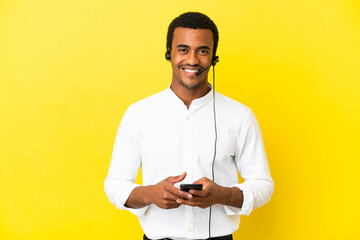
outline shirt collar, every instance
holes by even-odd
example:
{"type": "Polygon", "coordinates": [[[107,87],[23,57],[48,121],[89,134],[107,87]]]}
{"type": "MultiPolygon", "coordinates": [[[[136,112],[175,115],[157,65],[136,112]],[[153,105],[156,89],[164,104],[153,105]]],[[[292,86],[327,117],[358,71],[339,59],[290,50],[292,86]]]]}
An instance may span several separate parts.
{"type": "MultiPolygon", "coordinates": [[[[209,82],[208,85],[209,86],[211,90],[205,95],[204,96],[193,100],[191,104],[190,105],[189,110],[195,111],[203,106],[210,101],[213,97],[213,89],[211,84],[209,82]]],[[[167,90],[172,100],[178,104],[185,107],[186,109],[186,106],[180,98],[174,93],[170,87],[171,86],[170,84],[167,90]]]]}

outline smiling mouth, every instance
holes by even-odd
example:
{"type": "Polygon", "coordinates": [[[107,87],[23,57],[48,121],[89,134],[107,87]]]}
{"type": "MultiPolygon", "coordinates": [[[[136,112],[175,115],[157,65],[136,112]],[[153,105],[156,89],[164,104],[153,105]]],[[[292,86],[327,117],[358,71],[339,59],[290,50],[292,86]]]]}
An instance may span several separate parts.
{"type": "Polygon", "coordinates": [[[199,69],[189,69],[183,68],[184,71],[190,73],[196,73],[197,72],[201,70],[199,69]]]}

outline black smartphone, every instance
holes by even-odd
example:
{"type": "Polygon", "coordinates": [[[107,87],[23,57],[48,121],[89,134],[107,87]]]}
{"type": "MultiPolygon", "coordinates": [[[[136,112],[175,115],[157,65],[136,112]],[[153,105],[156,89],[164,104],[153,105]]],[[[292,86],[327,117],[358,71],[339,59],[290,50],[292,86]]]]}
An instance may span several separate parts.
{"type": "Polygon", "coordinates": [[[184,191],[189,192],[189,190],[193,189],[198,190],[202,190],[203,185],[201,184],[181,184],[180,186],[180,190],[184,191]]]}

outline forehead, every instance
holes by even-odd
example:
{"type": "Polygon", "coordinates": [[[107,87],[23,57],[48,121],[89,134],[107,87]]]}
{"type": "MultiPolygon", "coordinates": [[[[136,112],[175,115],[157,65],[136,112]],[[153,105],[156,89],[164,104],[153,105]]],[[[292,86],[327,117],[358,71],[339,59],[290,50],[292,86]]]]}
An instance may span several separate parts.
{"type": "Polygon", "coordinates": [[[174,29],[172,47],[175,47],[180,44],[184,44],[189,46],[192,47],[203,46],[207,46],[212,49],[213,48],[214,40],[213,34],[211,30],[209,29],[195,29],[178,27],[174,29]]]}

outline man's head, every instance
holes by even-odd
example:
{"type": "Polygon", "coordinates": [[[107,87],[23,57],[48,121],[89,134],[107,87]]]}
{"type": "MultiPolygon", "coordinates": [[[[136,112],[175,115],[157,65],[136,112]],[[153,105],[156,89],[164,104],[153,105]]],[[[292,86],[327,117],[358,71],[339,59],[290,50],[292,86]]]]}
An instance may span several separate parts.
{"type": "Polygon", "coordinates": [[[212,55],[213,59],[216,55],[216,52],[218,44],[219,37],[217,28],[213,21],[207,16],[201,13],[195,12],[188,12],[182,14],[173,20],[170,24],[168,28],[167,36],[167,40],[166,47],[167,51],[172,51],[172,46],[174,31],[177,27],[178,28],[203,29],[209,29],[211,30],[213,34],[213,38],[214,42],[212,55]]]}
{"type": "Polygon", "coordinates": [[[193,92],[203,92],[208,91],[208,84],[207,77],[209,69],[207,67],[211,65],[215,57],[218,40],[218,32],[216,27],[212,20],[205,15],[200,13],[191,12],[185,13],[174,19],[169,26],[167,38],[167,46],[166,59],[170,61],[172,65],[173,72],[171,88],[176,91],[185,91],[185,89],[190,90],[193,92]],[[196,73],[204,69],[204,72],[197,76],[196,73]]]}

